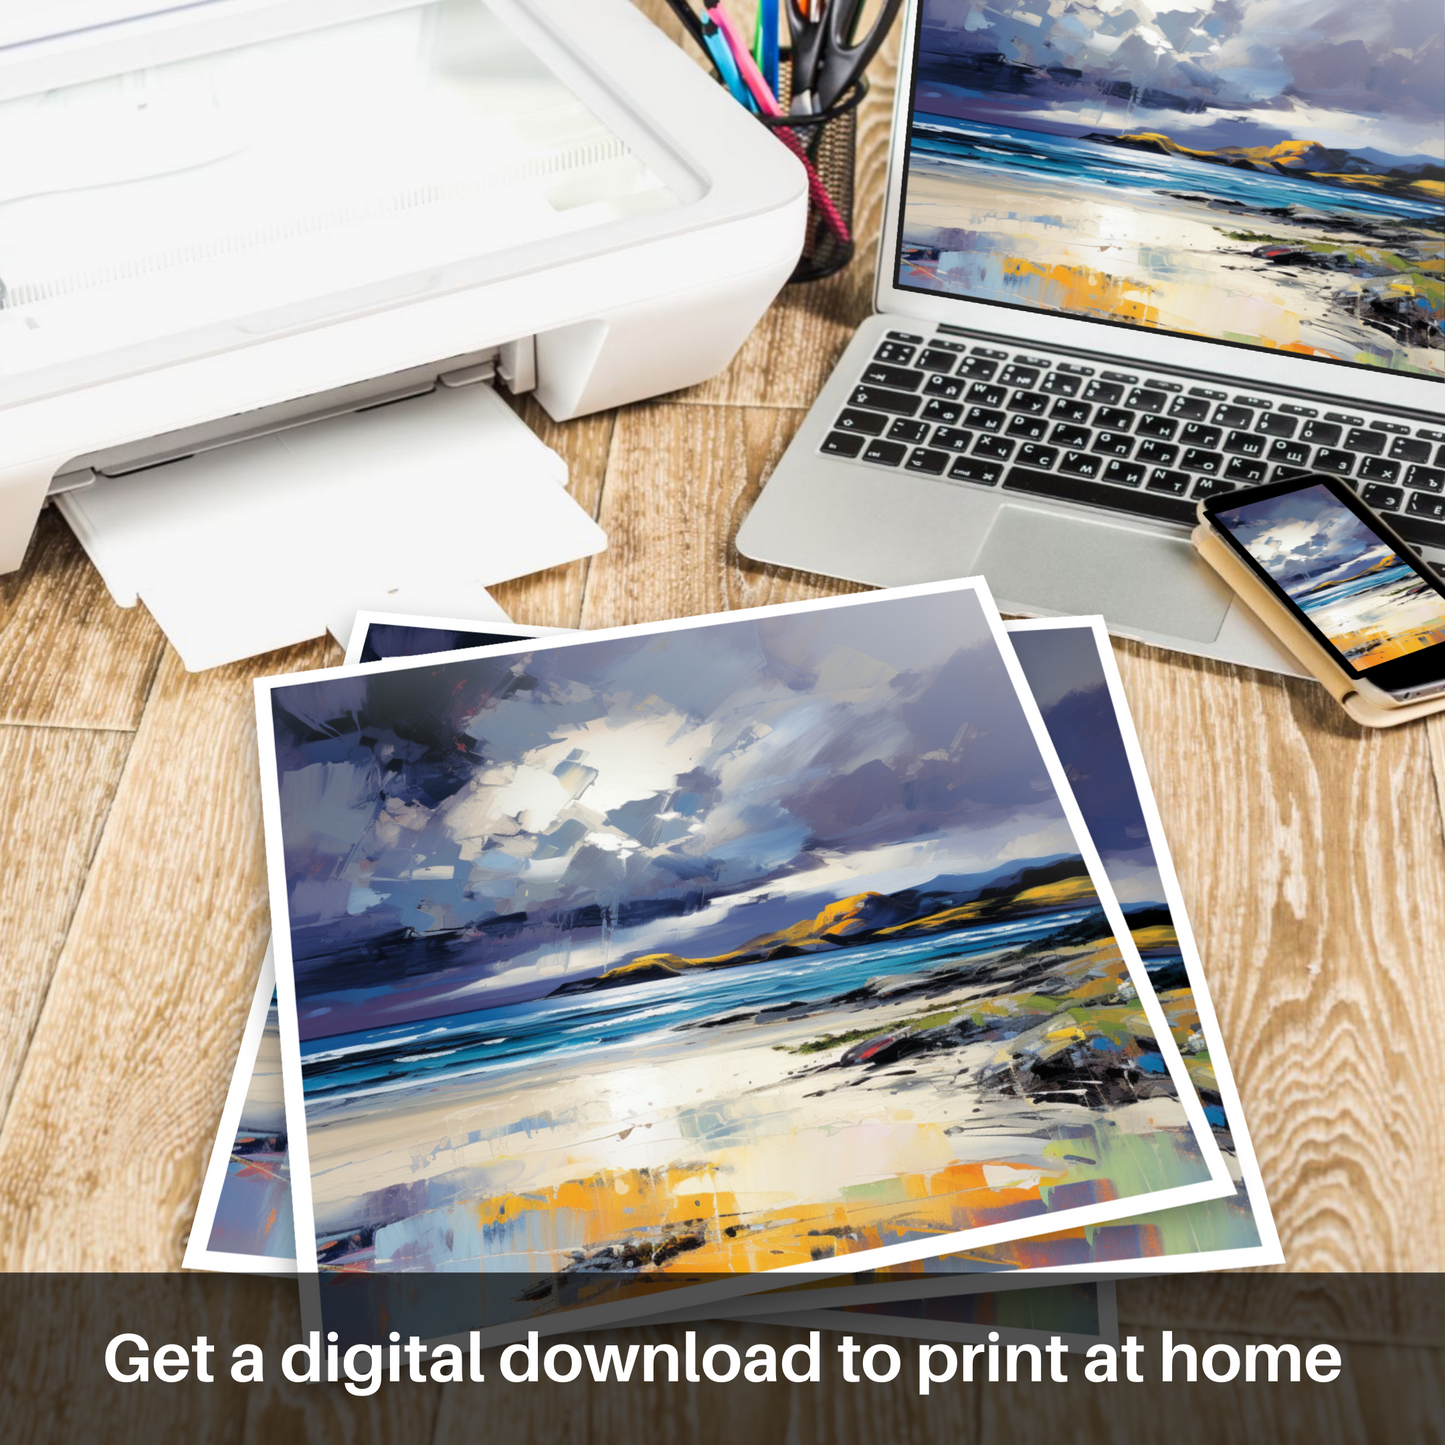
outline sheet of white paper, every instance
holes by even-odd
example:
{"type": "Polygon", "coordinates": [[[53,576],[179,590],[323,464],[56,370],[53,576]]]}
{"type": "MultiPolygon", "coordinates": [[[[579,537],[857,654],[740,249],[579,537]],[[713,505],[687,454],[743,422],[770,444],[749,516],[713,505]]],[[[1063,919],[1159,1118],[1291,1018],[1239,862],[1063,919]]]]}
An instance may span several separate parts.
{"type": "Polygon", "coordinates": [[[539,440],[488,385],[454,388],[270,434],[69,492],[55,499],[122,606],[143,599],[191,671],[208,668],[307,640],[328,630],[344,638],[357,612],[378,609],[502,618],[486,587],[594,553],[605,547],[605,534],[565,490],[566,463],[539,440]]]}

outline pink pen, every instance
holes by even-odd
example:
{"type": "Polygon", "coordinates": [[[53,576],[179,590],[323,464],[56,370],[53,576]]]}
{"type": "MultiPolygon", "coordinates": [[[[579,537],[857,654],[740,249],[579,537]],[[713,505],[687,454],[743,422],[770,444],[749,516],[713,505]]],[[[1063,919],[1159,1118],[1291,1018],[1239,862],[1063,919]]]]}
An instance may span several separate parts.
{"type": "MultiPolygon", "coordinates": [[[[784,113],[776,98],[769,89],[749,49],[744,43],[731,18],[718,0],[707,0],[707,14],[713,19],[732,52],[744,83],[756,101],[761,112],[771,118],[781,118],[784,113]]],[[[805,151],[802,141],[791,128],[779,128],[775,132],[804,165],[808,178],[810,196],[843,244],[851,244],[850,231],[805,151]]]]}

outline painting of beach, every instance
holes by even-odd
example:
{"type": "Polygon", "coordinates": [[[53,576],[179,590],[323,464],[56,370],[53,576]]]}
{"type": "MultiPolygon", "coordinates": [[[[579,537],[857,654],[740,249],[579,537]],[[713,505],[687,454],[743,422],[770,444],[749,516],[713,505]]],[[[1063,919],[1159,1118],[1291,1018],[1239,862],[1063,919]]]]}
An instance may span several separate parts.
{"type": "Polygon", "coordinates": [[[1217,518],[1319,630],[1357,668],[1363,670],[1445,642],[1445,597],[1321,484],[1221,511],[1217,518]]]}
{"type": "Polygon", "coordinates": [[[742,1274],[896,1250],[899,1258],[1220,1193],[1229,1183],[1161,1016],[1158,1031],[1106,913],[1103,877],[1019,695],[977,592],[954,585],[652,631],[273,685],[269,693],[284,867],[311,1200],[300,1243],[326,1271],[384,1270],[742,1274]]]}
{"type": "Polygon", "coordinates": [[[1001,9],[964,0],[923,0],[897,272],[899,286],[1438,377],[1445,376],[1445,76],[1437,35],[1404,0],[1357,9],[1345,26],[1335,0],[1194,1],[1182,7],[1031,0],[1001,9]]]}
{"type": "Polygon", "coordinates": [[[255,1256],[259,1260],[290,1260],[295,1256],[278,1020],[274,995],[261,1035],[236,1134],[230,1145],[229,1155],[206,1247],[213,1252],[255,1256]]]}

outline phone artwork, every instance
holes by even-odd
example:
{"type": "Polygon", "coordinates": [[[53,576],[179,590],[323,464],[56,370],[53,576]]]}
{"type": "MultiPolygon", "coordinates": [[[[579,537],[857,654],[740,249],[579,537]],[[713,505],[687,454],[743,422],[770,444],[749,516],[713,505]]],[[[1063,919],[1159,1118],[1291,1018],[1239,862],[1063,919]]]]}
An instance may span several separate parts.
{"type": "Polygon", "coordinates": [[[1206,510],[1211,523],[1272,590],[1331,651],[1349,674],[1400,701],[1445,687],[1445,590],[1343,483],[1317,476],[1218,498],[1206,510]]]}

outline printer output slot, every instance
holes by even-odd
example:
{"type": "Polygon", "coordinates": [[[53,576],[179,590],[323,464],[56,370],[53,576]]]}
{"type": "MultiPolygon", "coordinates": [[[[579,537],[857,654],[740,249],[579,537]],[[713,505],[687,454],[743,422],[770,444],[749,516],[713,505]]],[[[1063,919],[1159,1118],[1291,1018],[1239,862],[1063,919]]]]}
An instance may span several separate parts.
{"type": "Polygon", "coordinates": [[[531,390],[536,378],[534,342],[530,336],[506,344],[324,392],[296,398],[277,405],[227,417],[75,458],[55,475],[47,490],[50,497],[91,485],[97,477],[118,478],[219,448],[311,423],[431,394],[440,385],[451,387],[494,382],[499,376],[512,393],[531,390]]]}

